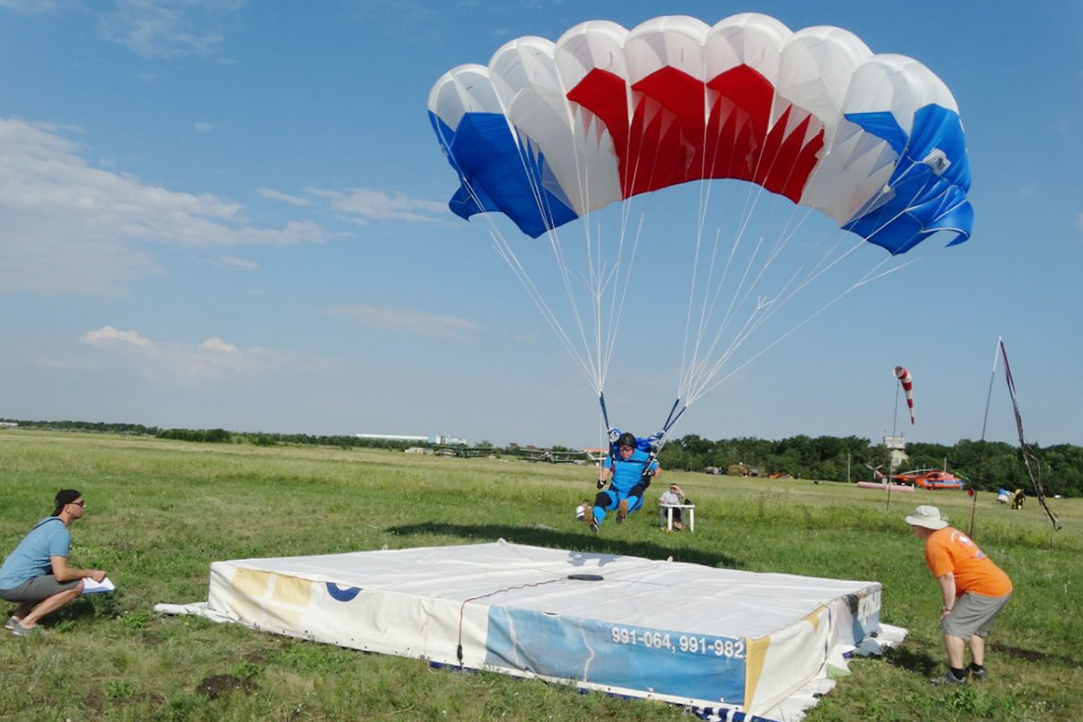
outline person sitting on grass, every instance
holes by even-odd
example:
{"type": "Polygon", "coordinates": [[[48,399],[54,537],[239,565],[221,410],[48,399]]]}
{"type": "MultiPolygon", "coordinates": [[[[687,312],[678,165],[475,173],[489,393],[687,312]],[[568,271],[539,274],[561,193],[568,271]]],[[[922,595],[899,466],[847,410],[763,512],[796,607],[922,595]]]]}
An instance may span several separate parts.
{"type": "Polygon", "coordinates": [[[950,668],[945,675],[929,680],[935,684],[964,684],[969,676],[976,680],[986,680],[985,659],[985,638],[992,624],[1011,598],[1014,587],[1008,575],[993,563],[967,535],[949,526],[936,506],[921,505],[905,518],[915,536],[924,541],[926,563],[938,583],[942,598],[940,625],[950,668]],[[969,641],[972,661],[968,668],[964,668],[965,648],[969,641]]]}
{"type": "Polygon", "coordinates": [[[592,514],[587,515],[587,522],[592,532],[597,533],[608,511],[617,510],[617,524],[621,523],[628,515],[638,510],[643,505],[643,494],[653,479],[661,474],[660,467],[647,451],[637,448],[637,439],[633,434],[625,432],[617,440],[618,451],[616,456],[607,456],[597,480],[597,488],[601,490],[609,480],[610,488],[606,491],[601,491],[596,495],[592,514]]]}
{"type": "Polygon", "coordinates": [[[101,570],[72,568],[68,564],[71,537],[68,527],[85,513],[85,501],[79,491],[65,488],[56,494],[54,514],[39,522],[22,540],[0,567],[0,598],[19,605],[4,626],[18,636],[28,636],[36,631],[41,618],[75,600],[83,591],[83,579],[88,578],[101,582],[107,574],[101,570]]]}
{"type": "MultiPolygon", "coordinates": [[[[687,498],[676,482],[670,484],[668,490],[662,493],[659,499],[661,520],[660,521],[660,527],[668,528],[667,520],[669,511],[665,506],[671,506],[676,507],[679,505],[688,503],[687,498]]],[[[682,513],[683,509],[679,508],[672,508],[673,529],[679,531],[683,529],[683,522],[682,513]]]]}

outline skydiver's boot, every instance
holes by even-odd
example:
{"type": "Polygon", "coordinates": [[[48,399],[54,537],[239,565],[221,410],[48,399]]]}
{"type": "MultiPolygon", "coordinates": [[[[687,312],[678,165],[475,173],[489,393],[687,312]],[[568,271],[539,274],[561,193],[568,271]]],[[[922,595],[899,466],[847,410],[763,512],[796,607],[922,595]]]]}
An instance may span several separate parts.
{"type": "Polygon", "coordinates": [[[616,523],[621,524],[628,515],[628,499],[623,499],[619,502],[616,523]]]}

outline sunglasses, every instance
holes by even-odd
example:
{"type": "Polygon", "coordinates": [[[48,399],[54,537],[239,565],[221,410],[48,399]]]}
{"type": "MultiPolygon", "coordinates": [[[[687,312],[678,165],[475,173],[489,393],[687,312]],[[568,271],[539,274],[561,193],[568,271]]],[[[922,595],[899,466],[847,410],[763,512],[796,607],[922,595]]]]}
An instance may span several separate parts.
{"type": "Polygon", "coordinates": [[[77,500],[79,501],[71,502],[72,506],[73,505],[84,507],[86,503],[85,500],[77,500]]]}

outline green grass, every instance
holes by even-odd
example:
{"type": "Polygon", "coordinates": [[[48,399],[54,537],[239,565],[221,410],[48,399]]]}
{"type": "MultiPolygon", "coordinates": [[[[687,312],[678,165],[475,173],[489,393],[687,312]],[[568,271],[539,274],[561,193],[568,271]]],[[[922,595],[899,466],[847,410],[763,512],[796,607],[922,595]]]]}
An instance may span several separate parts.
{"type": "Polygon", "coordinates": [[[155,603],[205,600],[209,565],[213,560],[481,542],[501,538],[520,543],[684,561],[730,568],[881,581],[884,586],[882,620],[911,629],[905,644],[882,660],[855,660],[852,673],[806,717],[811,722],[873,720],[1077,720],[1083,714],[1083,500],[1054,500],[1065,527],[1048,548],[1048,528],[1033,500],[1017,513],[997,504],[992,494],[979,495],[975,537],[1015,581],[1016,595],[989,638],[989,682],[960,689],[933,688],[925,678],[943,670],[936,585],[925,568],[919,542],[901,519],[917,503],[937,503],[961,529],[969,526],[970,500],[959,492],[917,492],[891,496],[842,484],[740,479],[668,472],[697,503],[697,534],[666,534],[654,528],[654,513],[642,513],[594,538],[572,517],[577,500],[594,494],[591,469],[486,459],[468,460],[412,456],[390,451],[196,444],[114,436],[6,431],[0,433],[0,553],[8,553],[31,525],[51,510],[51,498],[60,487],[78,487],[87,499],[87,515],[74,526],[72,564],[107,569],[119,588],[117,594],[85,598],[49,618],[41,638],[0,637],[0,720],[326,721],[343,720],[688,720],[681,708],[577,692],[564,686],[432,669],[422,661],[366,654],[183,617],[161,617],[151,610],[155,603]]]}

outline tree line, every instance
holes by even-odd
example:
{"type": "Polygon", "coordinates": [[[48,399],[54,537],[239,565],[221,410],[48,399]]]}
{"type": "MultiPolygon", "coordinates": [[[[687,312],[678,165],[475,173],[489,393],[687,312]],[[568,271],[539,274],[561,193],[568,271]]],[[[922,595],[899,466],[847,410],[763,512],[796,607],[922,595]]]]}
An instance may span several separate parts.
{"type": "MultiPolygon", "coordinates": [[[[710,469],[726,473],[748,473],[762,476],[777,475],[828,481],[874,480],[873,468],[889,471],[889,453],[883,446],[855,436],[841,437],[800,435],[780,440],[767,440],[749,437],[712,441],[693,434],[668,442],[658,458],[663,468],[700,472],[710,469]]],[[[1032,487],[1018,447],[1005,443],[963,439],[953,445],[914,442],[907,445],[908,462],[901,471],[916,468],[943,468],[969,480],[976,489],[1021,488],[1029,492],[1032,487]]],[[[363,438],[347,435],[320,435],[238,432],[221,429],[166,429],[138,424],[70,421],[33,421],[2,419],[29,428],[154,436],[158,438],[211,443],[250,443],[263,446],[283,444],[333,446],[344,448],[383,448],[401,450],[414,446],[431,446],[424,442],[363,438]]],[[[1083,496],[1083,447],[1061,444],[1044,447],[1031,445],[1039,461],[1036,471],[1047,495],[1083,496]]],[[[514,450],[495,448],[487,441],[480,444],[496,453],[514,454],[514,450]]]]}
{"type": "Polygon", "coordinates": [[[222,428],[204,429],[162,428],[140,424],[74,421],[47,421],[0,419],[4,421],[15,423],[21,428],[33,429],[74,431],[151,436],[164,439],[209,443],[249,443],[262,446],[270,446],[282,444],[334,446],[345,448],[356,447],[402,449],[417,445],[426,446],[424,443],[390,440],[360,438],[348,435],[317,435],[230,431],[222,428]]]}
{"type": "MultiPolygon", "coordinates": [[[[694,434],[667,443],[658,460],[664,468],[701,471],[711,468],[728,474],[732,467],[765,476],[773,474],[827,481],[850,481],[873,480],[875,467],[885,474],[889,471],[889,453],[886,448],[867,439],[851,436],[842,438],[826,436],[812,437],[801,435],[776,441],[753,438],[740,438],[711,441],[694,434]]],[[[895,472],[919,468],[945,469],[967,479],[979,490],[1022,488],[1029,492],[1031,484],[1018,447],[1002,442],[978,441],[963,439],[952,446],[930,443],[914,442],[907,445],[908,462],[895,472]]],[[[1083,496],[1083,447],[1061,444],[1045,447],[1030,445],[1039,460],[1036,471],[1047,495],[1083,496]]]]}

